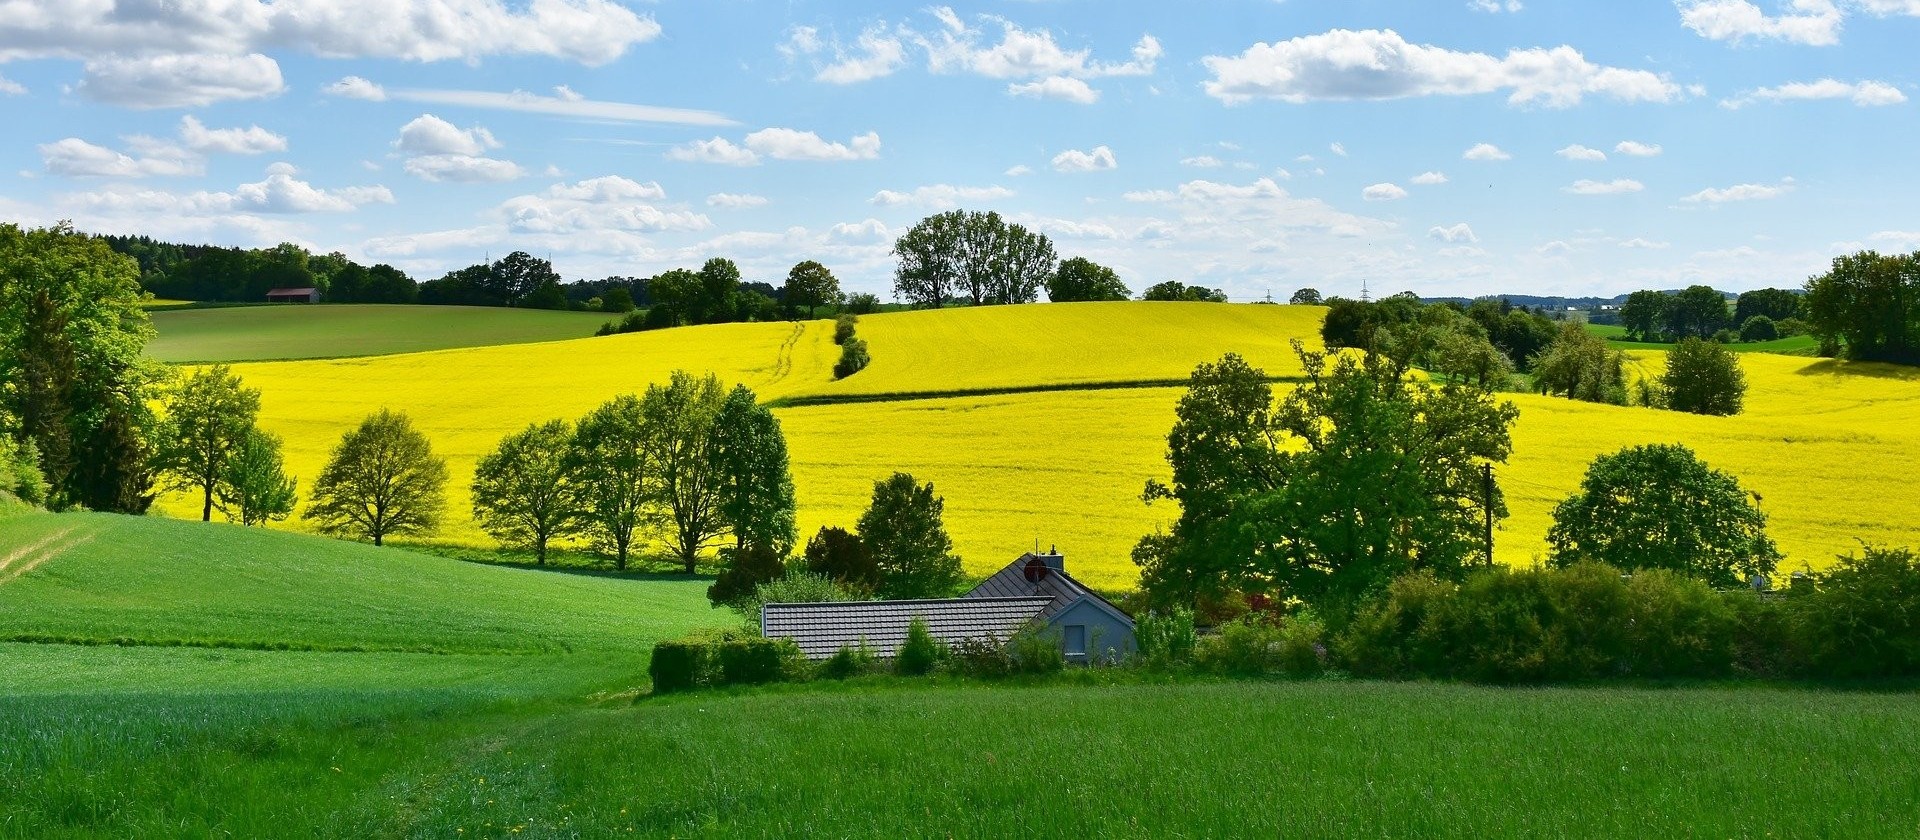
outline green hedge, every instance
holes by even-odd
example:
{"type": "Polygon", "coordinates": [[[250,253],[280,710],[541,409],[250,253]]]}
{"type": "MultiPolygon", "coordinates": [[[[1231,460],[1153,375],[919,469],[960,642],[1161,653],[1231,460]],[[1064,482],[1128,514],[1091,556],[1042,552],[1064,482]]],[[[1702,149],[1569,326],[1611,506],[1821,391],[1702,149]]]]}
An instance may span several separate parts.
{"type": "Polygon", "coordinates": [[[738,630],[699,632],[680,639],[660,642],[654,648],[649,669],[655,694],[675,693],[704,687],[775,682],[802,670],[801,652],[790,640],[761,638],[738,630]]]}

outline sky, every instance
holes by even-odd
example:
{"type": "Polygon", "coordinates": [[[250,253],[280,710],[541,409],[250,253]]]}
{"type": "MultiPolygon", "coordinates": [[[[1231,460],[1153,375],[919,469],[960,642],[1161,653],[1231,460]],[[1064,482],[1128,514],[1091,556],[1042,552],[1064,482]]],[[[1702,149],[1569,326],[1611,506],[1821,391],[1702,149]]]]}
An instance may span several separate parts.
{"type": "Polygon", "coordinates": [[[1189,0],[1180,3],[1041,0],[922,6],[861,0],[0,0],[0,220],[249,248],[285,242],[401,267],[420,280],[519,249],[550,259],[566,279],[648,275],[722,256],[775,286],[799,260],[823,261],[848,289],[891,297],[892,241],[922,217],[949,209],[988,210],[1049,235],[1060,253],[1111,265],[1134,290],[1169,279],[1223,289],[1241,301],[1313,287],[1327,294],[1611,294],[1705,283],[1729,291],[1801,284],[1841,253],[1920,249],[1919,0],[1189,0]]]}

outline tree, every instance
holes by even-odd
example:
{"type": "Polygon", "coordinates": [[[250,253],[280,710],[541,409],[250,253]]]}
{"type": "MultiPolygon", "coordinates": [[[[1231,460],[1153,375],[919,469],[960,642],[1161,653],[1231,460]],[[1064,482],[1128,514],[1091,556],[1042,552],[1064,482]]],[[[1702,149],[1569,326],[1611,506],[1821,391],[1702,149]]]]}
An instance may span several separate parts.
{"type": "Polygon", "coordinates": [[[259,390],[246,388],[229,367],[223,364],[197,370],[162,397],[166,417],[157,445],[156,465],[169,479],[169,489],[199,491],[203,497],[203,521],[209,521],[228,466],[244,446],[255,425],[260,406],[259,390]]]}
{"type": "Polygon", "coordinates": [[[1672,302],[1672,296],[1660,291],[1642,290],[1630,294],[1619,310],[1619,317],[1629,339],[1639,341],[1653,341],[1658,339],[1661,330],[1666,323],[1672,302]]]}
{"type": "Polygon", "coordinates": [[[486,275],[488,288],[508,306],[517,306],[531,303],[528,299],[549,285],[557,289],[561,277],[552,267],[548,260],[537,258],[523,251],[515,251],[492,263],[486,275]]]}
{"type": "Polygon", "coordinates": [[[1195,285],[1188,285],[1170,280],[1149,287],[1143,292],[1142,300],[1157,301],[1212,302],[1225,303],[1228,299],[1224,292],[1195,285]]]}
{"type": "Polygon", "coordinates": [[[696,572],[698,555],[727,529],[719,507],[721,482],[715,472],[710,451],[714,424],[726,396],[717,378],[711,374],[698,379],[683,371],[674,371],[668,385],[650,385],[641,403],[641,419],[646,461],[657,481],[654,486],[660,519],[666,526],[666,543],[679,558],[686,573],[696,572]]]}
{"type": "Polygon", "coordinates": [[[603,550],[612,551],[619,570],[625,570],[636,530],[641,526],[656,495],[655,478],[641,401],[633,395],[621,395],[599,406],[579,421],[564,461],[567,476],[577,493],[577,508],[585,530],[603,550]]]}
{"type": "Polygon", "coordinates": [[[430,443],[404,413],[382,408],[345,434],[312,488],[312,500],[303,518],[315,521],[322,532],[368,539],[379,547],[389,535],[430,533],[438,527],[445,505],[444,487],[447,476],[445,461],[433,455],[430,443]]]}
{"type": "Polygon", "coordinates": [[[1624,405],[1626,399],[1624,373],[1625,361],[1622,353],[1610,349],[1603,340],[1589,332],[1579,323],[1569,322],[1562,325],[1552,344],[1533,362],[1532,371],[1536,387],[1544,394],[1560,393],[1571,399],[1624,405]]]}
{"type": "Polygon", "coordinates": [[[1805,316],[1815,335],[1831,348],[1843,343],[1848,359],[1920,364],[1920,252],[1908,256],[1882,255],[1870,250],[1835,258],[1828,273],[1809,279],[1804,300],[1805,316]]]}
{"type": "Polygon", "coordinates": [[[1758,342],[1771,341],[1780,337],[1777,322],[1765,315],[1754,315],[1742,322],[1740,329],[1740,337],[1743,342],[1758,342]]]}
{"type": "Polygon", "coordinates": [[[139,266],[132,258],[114,252],[105,240],[77,233],[68,225],[26,231],[14,224],[0,224],[0,406],[16,419],[15,440],[32,443],[49,489],[49,505],[56,508],[79,504],[101,511],[140,512],[151,499],[148,439],[154,419],[147,407],[150,388],[161,378],[162,368],[144,356],[144,345],[155,333],[140,303],[139,266]]]}
{"type": "Polygon", "coordinates": [[[870,505],[859,520],[856,533],[877,562],[881,576],[880,595],[895,599],[937,598],[950,596],[963,578],[960,559],[952,553],[952,542],[943,525],[944,499],[936,495],[932,482],[920,486],[910,474],[896,472],[889,478],[875,483],[870,505]]]}
{"type": "Polygon", "coordinates": [[[1737,355],[1720,344],[1689,337],[1681,341],[1668,355],[1667,368],[1661,379],[1669,407],[1675,410],[1708,415],[1734,415],[1740,413],[1747,384],[1737,355]]]}
{"type": "Polygon", "coordinates": [[[1289,299],[1289,305],[1321,305],[1323,299],[1321,293],[1316,289],[1308,287],[1296,290],[1289,299]]]}
{"type": "Polygon", "coordinates": [[[838,280],[828,268],[817,261],[807,260],[796,264],[790,269],[782,294],[783,302],[790,307],[806,306],[808,319],[813,318],[817,306],[839,303],[842,298],[838,280]]]}
{"type": "Polygon", "coordinates": [[[734,298],[741,284],[741,274],[736,264],[728,259],[715,257],[707,260],[697,274],[699,289],[697,301],[690,318],[692,323],[707,324],[729,321],[733,308],[734,298]]]}
{"type": "Polygon", "coordinates": [[[700,277],[693,272],[682,269],[674,269],[661,274],[649,280],[649,290],[655,305],[647,312],[649,324],[658,320],[661,326],[672,326],[701,323],[698,319],[701,305],[702,287],[700,277]]]}
{"type": "Polygon", "coordinates": [[[794,487],[790,472],[787,445],[779,422],[769,409],[759,405],[753,391],[744,385],[738,385],[728,394],[713,421],[707,453],[716,488],[719,516],[734,536],[736,551],[752,546],[769,549],[776,558],[785,558],[796,539],[794,487]]]}
{"type": "Polygon", "coordinates": [[[1566,566],[1585,560],[1600,561],[1624,570],[1662,568],[1699,576],[1715,587],[1743,586],[1752,576],[1772,575],[1780,556],[1765,532],[1766,517],[1734,477],[1706,466],[1685,446],[1658,444],[1626,448],[1593,460],[1577,493],[1557,505],[1548,537],[1554,565],[1566,566]]]}
{"type": "Polygon", "coordinates": [[[1514,366],[1511,360],[1484,337],[1466,330],[1453,330],[1444,333],[1435,343],[1429,370],[1468,381],[1482,388],[1493,389],[1506,384],[1514,374],[1514,366]]]}
{"type": "Polygon", "coordinates": [[[1676,340],[1689,336],[1704,338],[1710,337],[1730,324],[1730,317],[1725,296],[1708,286],[1694,285],[1672,296],[1665,313],[1666,332],[1676,340]]]}
{"type": "Polygon", "coordinates": [[[917,307],[939,308],[952,296],[961,280],[961,235],[965,214],[956,210],[926,217],[897,239],[891,252],[898,260],[895,271],[894,293],[917,307]]]}
{"type": "Polygon", "coordinates": [[[558,419],[531,425],[502,439],[493,451],[482,457],[477,465],[471,487],[473,514],[480,527],[502,543],[529,546],[535,551],[537,564],[545,564],[550,541],[576,533],[579,526],[578,498],[567,465],[567,456],[573,441],[573,428],[567,421],[558,419]]]}
{"type": "Polygon", "coordinates": [[[636,307],[630,290],[624,286],[614,286],[606,291],[601,297],[601,311],[612,313],[625,313],[633,311],[636,307]]]}
{"type": "Polygon", "coordinates": [[[1094,301],[1122,301],[1130,299],[1131,293],[1113,270],[1082,257],[1074,257],[1061,262],[1047,283],[1048,300],[1055,302],[1094,301]]]}
{"type": "Polygon", "coordinates": [[[282,520],[291,515],[297,502],[296,479],[285,474],[281,451],[281,441],[277,436],[254,427],[248,429],[245,439],[224,466],[224,474],[218,484],[216,502],[229,521],[237,521],[246,526],[263,525],[269,522],[282,520]]]}
{"type": "Polygon", "coordinates": [[[1503,498],[1482,468],[1506,460],[1516,410],[1480,388],[1460,383],[1432,386],[1402,379],[1395,364],[1372,353],[1361,359],[1310,352],[1296,345],[1307,380],[1274,406],[1264,375],[1234,355],[1196,369],[1167,442],[1172,485],[1149,482],[1143,498],[1178,500],[1182,512],[1171,533],[1145,538],[1134,553],[1151,599],[1170,606],[1200,596],[1243,591],[1298,598],[1332,616],[1343,616],[1397,575],[1416,569],[1458,579],[1469,567],[1486,562],[1485,524],[1506,514],[1503,498]]]}
{"type": "Polygon", "coordinates": [[[810,573],[826,577],[854,591],[870,595],[883,585],[882,573],[873,555],[858,536],[841,528],[823,526],[807,543],[803,555],[805,568],[810,573]]]}
{"type": "Polygon", "coordinates": [[[716,581],[707,589],[707,596],[714,606],[731,605],[751,596],[761,584],[779,580],[785,576],[786,568],[782,557],[771,547],[755,544],[725,548],[721,550],[724,562],[716,581]]]}
{"type": "Polygon", "coordinates": [[[965,212],[956,210],[927,217],[897,239],[892,253],[898,258],[894,287],[896,294],[918,306],[939,307],[952,297],[964,294],[974,306],[1032,302],[1055,270],[1057,255],[1049,238],[1017,224],[1009,224],[996,213],[965,212]]]}
{"type": "Polygon", "coordinates": [[[1752,318],[1763,316],[1773,321],[1785,320],[1800,317],[1801,295],[1795,291],[1773,288],[1745,291],[1736,299],[1734,323],[1744,324],[1752,318]]]}
{"type": "Polygon", "coordinates": [[[834,367],[834,375],[836,379],[842,379],[857,373],[870,364],[871,358],[865,341],[857,337],[848,337],[841,345],[841,354],[834,367]]]}

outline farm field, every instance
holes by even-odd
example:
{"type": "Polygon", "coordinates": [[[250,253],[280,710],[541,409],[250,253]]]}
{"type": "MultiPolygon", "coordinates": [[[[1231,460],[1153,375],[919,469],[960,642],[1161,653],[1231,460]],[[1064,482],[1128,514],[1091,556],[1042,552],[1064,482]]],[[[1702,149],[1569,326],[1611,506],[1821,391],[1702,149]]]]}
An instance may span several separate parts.
{"type": "MultiPolygon", "coordinates": [[[[1285,363],[1288,338],[1314,339],[1317,309],[1203,304],[1050,305],[867,316],[859,328],[873,348],[874,366],[840,383],[832,382],[830,323],[721,325],[543,344],[483,348],[365,359],[247,364],[237,370],[263,393],[263,423],[287,439],[289,468],[302,478],[316,475],[341,432],[382,404],[408,410],[451,464],[450,525],[438,538],[462,544],[490,544],[465,518],[471,465],[505,433],[553,416],[575,417],[615,394],[641,390],[678,367],[717,372],[726,382],[744,381],[767,400],[829,401],[779,408],[793,458],[803,537],[822,524],[852,525],[876,480],[899,468],[933,482],[947,500],[947,524],[971,572],[988,572],[1039,541],[1074,556],[1075,572],[1097,586],[1126,589],[1135,575],[1127,554],[1136,540],[1177,514],[1170,506],[1146,507],[1137,498],[1145,479],[1165,476],[1164,440],[1181,389],[1160,384],[1234,347],[1257,347],[1249,357],[1262,366],[1285,363]],[[1070,366],[1050,367],[1045,335],[1070,345],[1105,333],[1098,383],[1089,390],[1057,390],[1070,366]],[[934,346],[908,343],[896,324],[911,318],[958,337],[934,346]],[[883,398],[914,380],[920,393],[1008,391],[926,399],[883,398]],[[870,374],[881,384],[865,395],[849,390],[870,374]],[[994,354],[1004,347],[1024,348],[1011,362],[994,354]]],[[[1742,356],[1751,385],[1745,415],[1724,419],[1509,394],[1521,409],[1512,461],[1498,473],[1513,513],[1498,537],[1498,557],[1522,565],[1542,555],[1553,505],[1572,492],[1591,457],[1633,444],[1680,441],[1761,494],[1790,571],[1804,563],[1819,569],[1862,539],[1900,544],[1920,543],[1920,524],[1908,514],[1920,500],[1907,479],[1920,465],[1920,370],[1767,354],[1742,356]]],[[[1663,353],[1635,352],[1637,370],[1657,374],[1663,353]]],[[[199,510],[173,498],[167,508],[182,515],[199,510]]]]}
{"type": "Polygon", "coordinates": [[[589,337],[603,324],[619,316],[602,313],[454,306],[389,305],[379,304],[237,306],[196,308],[159,307],[172,301],[150,301],[158,337],[147,346],[148,355],[165,362],[220,362],[372,356],[453,348],[519,344],[589,337]]]}
{"type": "MultiPolygon", "coordinates": [[[[1725,346],[1736,353],[1772,353],[1785,355],[1806,356],[1815,355],[1819,344],[1816,338],[1805,334],[1767,341],[1751,342],[1736,342],[1725,346]]],[[[1615,325],[1587,324],[1588,331],[1607,339],[1611,348],[1626,351],[1646,351],[1665,352],[1674,346],[1667,343],[1629,341],[1626,337],[1626,328],[1615,325]]]]}

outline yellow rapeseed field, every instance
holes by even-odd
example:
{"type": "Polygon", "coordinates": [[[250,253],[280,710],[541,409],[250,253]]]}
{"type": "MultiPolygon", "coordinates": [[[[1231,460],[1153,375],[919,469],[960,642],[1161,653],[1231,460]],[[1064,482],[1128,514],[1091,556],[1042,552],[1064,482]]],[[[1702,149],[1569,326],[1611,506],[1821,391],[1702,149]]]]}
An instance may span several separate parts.
{"type": "MultiPolygon", "coordinates": [[[[504,434],[537,419],[577,416],[613,395],[642,390],[677,368],[709,372],[753,386],[763,399],[957,391],[1172,379],[1232,348],[1279,376],[1294,372],[1288,338],[1314,336],[1321,310],[1291,307],[1129,303],[1029,306],[865,316],[859,331],[872,344],[874,367],[838,384],[830,381],[834,348],[829,323],[714,326],[584,340],[358,359],[236,365],[248,384],[263,389],[263,423],[287,439],[289,466],[304,479],[316,475],[341,432],[382,405],[408,410],[451,464],[448,540],[485,544],[466,516],[472,463],[504,434]]],[[[1077,573],[1095,585],[1124,589],[1135,577],[1127,555],[1135,540],[1177,515],[1165,502],[1150,508],[1137,499],[1146,478],[1165,476],[1164,443],[1180,388],[1141,387],[800,406],[777,410],[790,441],[804,537],[822,524],[853,525],[875,480],[898,468],[934,482],[947,503],[947,524],[970,571],[984,573],[1038,542],[1059,545],[1077,573]]],[[[1573,491],[1592,457],[1640,442],[1683,442],[1760,494],[1791,568],[1824,566],[1858,539],[1920,545],[1920,490],[1920,370],[1748,353],[1741,358],[1751,384],[1745,414],[1725,419],[1583,403],[1532,395],[1506,395],[1521,408],[1512,460],[1498,471],[1513,512],[1499,534],[1499,558],[1521,565],[1543,555],[1553,505],[1573,491]]],[[[1637,357],[1638,369],[1657,374],[1664,356],[1653,352],[1637,357]]]]}

